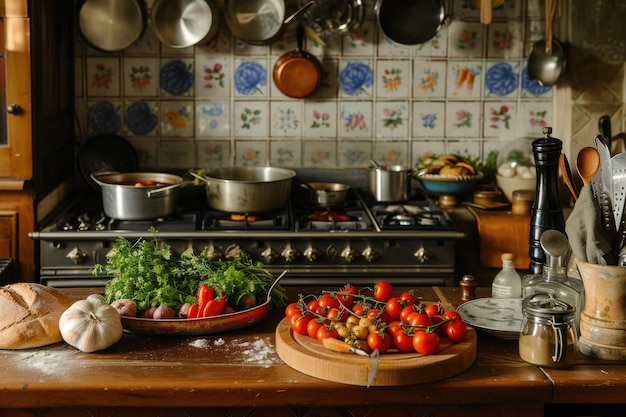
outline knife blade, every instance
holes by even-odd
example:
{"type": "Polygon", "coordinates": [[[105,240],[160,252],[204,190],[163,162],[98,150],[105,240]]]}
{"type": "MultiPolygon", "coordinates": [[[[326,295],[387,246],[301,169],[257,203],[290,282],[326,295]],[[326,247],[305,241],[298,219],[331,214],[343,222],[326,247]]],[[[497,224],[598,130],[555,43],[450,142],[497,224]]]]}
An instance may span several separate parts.
{"type": "Polygon", "coordinates": [[[378,369],[380,355],[378,349],[376,349],[370,354],[363,350],[352,346],[345,342],[334,338],[326,338],[321,342],[325,348],[338,352],[345,353],[353,353],[370,358],[369,368],[367,380],[367,387],[369,388],[375,379],[378,369]]]}

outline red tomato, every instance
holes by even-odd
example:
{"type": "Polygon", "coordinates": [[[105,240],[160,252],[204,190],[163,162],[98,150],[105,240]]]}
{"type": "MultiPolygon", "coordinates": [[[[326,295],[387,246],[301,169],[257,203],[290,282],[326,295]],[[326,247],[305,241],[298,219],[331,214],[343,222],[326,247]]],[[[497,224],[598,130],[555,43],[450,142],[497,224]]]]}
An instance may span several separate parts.
{"type": "Polygon", "coordinates": [[[393,297],[388,300],[385,306],[385,311],[394,319],[400,319],[401,312],[405,305],[399,297],[393,297]]]}
{"type": "Polygon", "coordinates": [[[344,322],[348,319],[347,318],[349,315],[345,309],[341,308],[331,308],[326,314],[326,318],[332,321],[340,321],[344,322]]]}
{"type": "Polygon", "coordinates": [[[381,310],[376,308],[371,308],[367,311],[366,316],[366,317],[372,320],[374,320],[381,316],[381,310]]]}
{"type": "Polygon", "coordinates": [[[288,304],[286,308],[285,309],[285,314],[287,318],[291,318],[294,314],[299,314],[301,313],[298,307],[298,303],[297,302],[293,302],[289,304],[288,304]]]}
{"type": "Polygon", "coordinates": [[[407,306],[419,304],[420,300],[420,298],[411,291],[404,291],[400,296],[401,299],[407,306]]]}
{"type": "Polygon", "coordinates": [[[354,304],[354,295],[358,295],[358,289],[350,284],[346,284],[337,294],[338,300],[347,308],[351,308],[354,304]]]}
{"type": "Polygon", "coordinates": [[[393,336],[396,330],[402,329],[401,324],[402,323],[398,320],[393,321],[389,322],[386,328],[386,331],[392,336],[393,336]]]}
{"type": "Polygon", "coordinates": [[[323,343],[323,339],[328,338],[338,338],[338,333],[334,326],[325,324],[319,328],[316,337],[319,343],[323,343]]]}
{"type": "Polygon", "coordinates": [[[307,335],[307,328],[310,318],[300,315],[293,315],[290,320],[291,327],[293,331],[299,334],[303,335],[307,335]]]}
{"type": "Polygon", "coordinates": [[[307,327],[307,334],[311,337],[315,339],[317,338],[317,333],[319,329],[323,324],[317,319],[313,319],[308,322],[307,327]]]}
{"type": "Polygon", "coordinates": [[[408,322],[410,326],[415,327],[427,327],[432,325],[432,319],[426,313],[422,312],[412,312],[408,317],[408,322]]]}
{"type": "Polygon", "coordinates": [[[462,341],[466,338],[467,332],[467,324],[460,320],[455,320],[450,322],[445,325],[446,334],[450,340],[454,342],[458,342],[462,341]]]}
{"type": "Polygon", "coordinates": [[[409,315],[415,312],[417,312],[415,305],[408,305],[401,310],[400,316],[400,320],[405,323],[409,323],[408,318],[409,315]]]}
{"type": "Polygon", "coordinates": [[[393,343],[396,348],[400,351],[406,353],[414,351],[413,342],[413,335],[409,334],[402,328],[398,328],[393,334],[393,343]]]}
{"type": "Polygon", "coordinates": [[[436,352],[440,344],[440,338],[435,332],[431,333],[423,331],[418,331],[414,334],[412,342],[414,350],[419,353],[425,355],[432,354],[436,352]]]}
{"type": "Polygon", "coordinates": [[[319,302],[316,298],[315,300],[311,300],[307,305],[307,310],[315,314],[321,315],[323,311],[323,307],[320,306],[319,302]]]}
{"type": "Polygon", "coordinates": [[[379,301],[383,302],[387,302],[391,298],[393,294],[393,287],[389,282],[384,280],[379,280],[381,281],[376,282],[374,289],[374,298],[379,301]]]}
{"type": "Polygon", "coordinates": [[[373,332],[368,335],[367,340],[368,345],[371,350],[375,350],[378,349],[379,353],[383,353],[387,351],[391,347],[392,343],[392,339],[390,335],[386,332],[378,333],[380,332],[373,332]]]}
{"type": "Polygon", "coordinates": [[[437,315],[441,315],[444,311],[440,303],[431,303],[425,305],[424,310],[431,318],[437,315]]]}
{"type": "Polygon", "coordinates": [[[318,298],[319,306],[321,307],[326,311],[333,308],[338,308],[340,305],[338,299],[329,294],[323,294],[318,298]]]}
{"type": "Polygon", "coordinates": [[[443,313],[443,315],[444,319],[455,320],[462,320],[461,316],[460,315],[457,311],[451,310],[443,313]]]}
{"type": "MultiPolygon", "coordinates": [[[[440,336],[445,336],[446,334],[446,324],[441,324],[443,325],[440,325],[435,328],[435,332],[440,336]]],[[[431,318],[433,325],[436,325],[444,321],[444,318],[440,315],[436,315],[431,318]]]]}
{"type": "Polygon", "coordinates": [[[361,304],[355,304],[352,308],[352,312],[358,317],[363,317],[365,313],[364,310],[364,306],[361,304]]]}

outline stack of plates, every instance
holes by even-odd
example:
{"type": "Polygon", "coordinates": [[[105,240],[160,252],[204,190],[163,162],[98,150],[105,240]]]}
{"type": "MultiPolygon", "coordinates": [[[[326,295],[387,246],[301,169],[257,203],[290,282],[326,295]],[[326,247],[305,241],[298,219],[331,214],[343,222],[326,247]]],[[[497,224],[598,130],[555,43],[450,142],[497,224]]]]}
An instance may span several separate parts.
{"type": "Polygon", "coordinates": [[[522,309],[522,298],[480,298],[465,303],[459,306],[457,310],[465,322],[475,328],[483,331],[496,337],[506,339],[518,339],[521,329],[523,316],[522,309]]]}

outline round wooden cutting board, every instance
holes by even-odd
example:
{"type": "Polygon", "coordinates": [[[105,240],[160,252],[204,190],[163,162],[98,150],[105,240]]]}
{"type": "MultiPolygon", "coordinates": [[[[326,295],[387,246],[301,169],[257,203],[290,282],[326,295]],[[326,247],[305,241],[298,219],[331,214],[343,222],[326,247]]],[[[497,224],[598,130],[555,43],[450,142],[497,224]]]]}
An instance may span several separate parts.
{"type": "MultiPolygon", "coordinates": [[[[391,386],[423,383],[447,378],[462,372],[472,365],[476,357],[476,334],[473,328],[468,327],[468,333],[464,342],[452,343],[448,338],[442,338],[440,348],[434,355],[424,355],[413,353],[387,352],[380,355],[378,369],[372,386],[391,386]]],[[[371,364],[370,358],[350,353],[341,353],[329,350],[313,338],[293,333],[286,317],[278,325],[276,331],[276,348],[278,356],[289,366],[307,375],[330,381],[354,385],[367,386],[368,374],[371,364]]]]}

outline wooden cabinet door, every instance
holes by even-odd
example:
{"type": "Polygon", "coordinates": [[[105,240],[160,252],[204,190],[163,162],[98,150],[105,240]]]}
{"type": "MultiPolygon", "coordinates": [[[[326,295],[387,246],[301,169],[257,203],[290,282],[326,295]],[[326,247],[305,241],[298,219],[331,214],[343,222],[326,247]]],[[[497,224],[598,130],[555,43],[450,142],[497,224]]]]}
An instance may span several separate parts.
{"type": "Polygon", "coordinates": [[[17,256],[18,228],[18,216],[17,212],[4,211],[0,211],[0,258],[11,259],[16,260],[17,256]]]}

